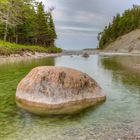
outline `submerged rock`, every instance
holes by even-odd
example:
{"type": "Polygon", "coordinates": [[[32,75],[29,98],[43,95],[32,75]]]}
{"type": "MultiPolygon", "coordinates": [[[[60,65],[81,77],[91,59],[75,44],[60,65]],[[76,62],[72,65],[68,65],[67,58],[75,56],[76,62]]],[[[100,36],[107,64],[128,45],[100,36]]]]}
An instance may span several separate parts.
{"type": "Polygon", "coordinates": [[[19,84],[17,88],[16,95],[16,101],[19,107],[20,107],[30,112],[41,115],[54,114],[71,114],[79,112],[81,110],[96,104],[99,102],[104,101],[106,97],[102,90],[95,81],[86,74],[69,68],[59,67],[52,67],[44,66],[42,67],[38,67],[33,69],[19,84]]]}
{"type": "Polygon", "coordinates": [[[83,57],[87,57],[85,58],[89,57],[89,54],[87,53],[85,53],[84,52],[83,57]]]}

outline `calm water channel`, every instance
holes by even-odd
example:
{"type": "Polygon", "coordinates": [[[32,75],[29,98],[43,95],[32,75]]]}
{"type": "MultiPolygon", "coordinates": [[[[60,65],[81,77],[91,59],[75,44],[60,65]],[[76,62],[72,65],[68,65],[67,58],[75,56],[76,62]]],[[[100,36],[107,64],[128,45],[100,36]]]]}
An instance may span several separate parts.
{"type": "Polygon", "coordinates": [[[136,56],[101,56],[95,55],[88,58],[84,58],[80,56],[65,56],[54,58],[45,58],[36,60],[32,60],[16,62],[7,62],[0,65],[0,140],[111,140],[124,139],[134,137],[140,137],[140,68],[140,57],[136,56]],[[18,108],[15,103],[15,94],[17,85],[22,78],[33,68],[37,66],[45,66],[43,65],[49,66],[47,65],[64,66],[74,68],[84,72],[88,74],[95,79],[107,94],[107,98],[106,102],[100,105],[93,107],[82,112],[74,116],[61,116],[57,117],[53,116],[49,117],[41,117],[35,116],[23,110],[18,108]]]}

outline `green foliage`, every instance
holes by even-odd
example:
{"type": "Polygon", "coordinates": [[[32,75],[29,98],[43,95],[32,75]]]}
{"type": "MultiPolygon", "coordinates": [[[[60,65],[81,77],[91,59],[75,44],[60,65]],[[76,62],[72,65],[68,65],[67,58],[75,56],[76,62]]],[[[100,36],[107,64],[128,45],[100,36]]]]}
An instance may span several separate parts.
{"type": "Polygon", "coordinates": [[[107,45],[114,41],[119,37],[132,31],[133,30],[140,28],[140,6],[135,5],[134,4],[132,9],[130,9],[126,10],[122,15],[118,14],[114,17],[112,23],[105,27],[104,31],[98,34],[99,46],[100,49],[104,49],[107,45]]]}
{"type": "Polygon", "coordinates": [[[55,27],[51,13],[44,10],[44,6],[42,2],[38,2],[34,0],[6,0],[4,1],[0,1],[0,39],[14,43],[30,45],[37,45],[46,47],[50,46],[54,47],[55,46],[54,44],[56,37],[55,27]]]}
{"type": "Polygon", "coordinates": [[[31,45],[20,45],[15,43],[11,43],[3,41],[0,40],[0,55],[4,55],[17,54],[22,54],[22,53],[27,51],[28,52],[33,52],[31,53],[39,52],[54,53],[60,53],[62,50],[60,48],[54,47],[49,47],[51,46],[45,47],[37,46],[33,45],[35,46],[31,45]]]}
{"type": "Polygon", "coordinates": [[[62,52],[62,49],[61,48],[53,47],[49,47],[47,51],[49,53],[58,53],[62,52]]]}
{"type": "Polygon", "coordinates": [[[49,11],[48,15],[49,19],[48,25],[49,35],[50,40],[54,41],[52,42],[52,44],[57,37],[57,35],[55,29],[54,22],[52,16],[52,15],[49,11]]]}
{"type": "Polygon", "coordinates": [[[44,10],[44,7],[41,1],[38,5],[37,10],[36,24],[37,26],[37,43],[41,45],[45,45],[44,46],[47,44],[48,36],[48,19],[47,15],[44,10]]]}

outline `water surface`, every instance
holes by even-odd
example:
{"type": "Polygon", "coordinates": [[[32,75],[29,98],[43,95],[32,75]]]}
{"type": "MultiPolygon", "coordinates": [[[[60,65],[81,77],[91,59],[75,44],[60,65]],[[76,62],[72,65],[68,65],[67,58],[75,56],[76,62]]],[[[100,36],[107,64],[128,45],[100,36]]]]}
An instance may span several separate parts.
{"type": "Polygon", "coordinates": [[[123,139],[129,138],[135,136],[137,137],[140,136],[140,73],[139,71],[140,57],[136,56],[109,56],[111,57],[94,55],[88,58],[84,58],[80,56],[65,56],[54,58],[45,58],[37,60],[33,60],[23,61],[11,63],[6,63],[0,64],[0,140],[36,140],[34,139],[43,140],[115,140],[120,138],[123,139]],[[45,117],[41,117],[35,116],[23,110],[18,108],[15,103],[15,94],[17,85],[22,78],[33,68],[37,66],[42,66],[44,65],[51,65],[71,67],[84,72],[88,74],[96,80],[107,94],[107,101],[104,103],[95,107],[86,110],[74,116],[45,117]]]}

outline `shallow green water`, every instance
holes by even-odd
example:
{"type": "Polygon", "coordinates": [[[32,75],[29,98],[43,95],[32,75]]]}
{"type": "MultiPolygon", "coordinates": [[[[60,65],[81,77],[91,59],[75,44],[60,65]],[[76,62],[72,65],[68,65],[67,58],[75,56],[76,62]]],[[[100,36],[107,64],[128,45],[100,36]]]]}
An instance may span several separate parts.
{"type": "Polygon", "coordinates": [[[95,55],[88,58],[83,58],[80,56],[66,56],[55,58],[46,58],[38,60],[31,60],[12,63],[6,63],[0,65],[0,140],[113,140],[121,138],[124,139],[135,136],[140,138],[140,73],[137,68],[140,63],[140,57],[120,56],[109,57],[97,56],[95,55]],[[15,103],[15,97],[16,87],[19,81],[33,68],[37,66],[41,66],[44,65],[48,65],[65,66],[74,68],[85,72],[95,79],[105,91],[107,95],[107,101],[104,103],[95,107],[86,110],[74,116],[44,117],[45,118],[32,115],[25,111],[18,108],[15,103]],[[137,67],[130,68],[135,65],[137,67]]]}

